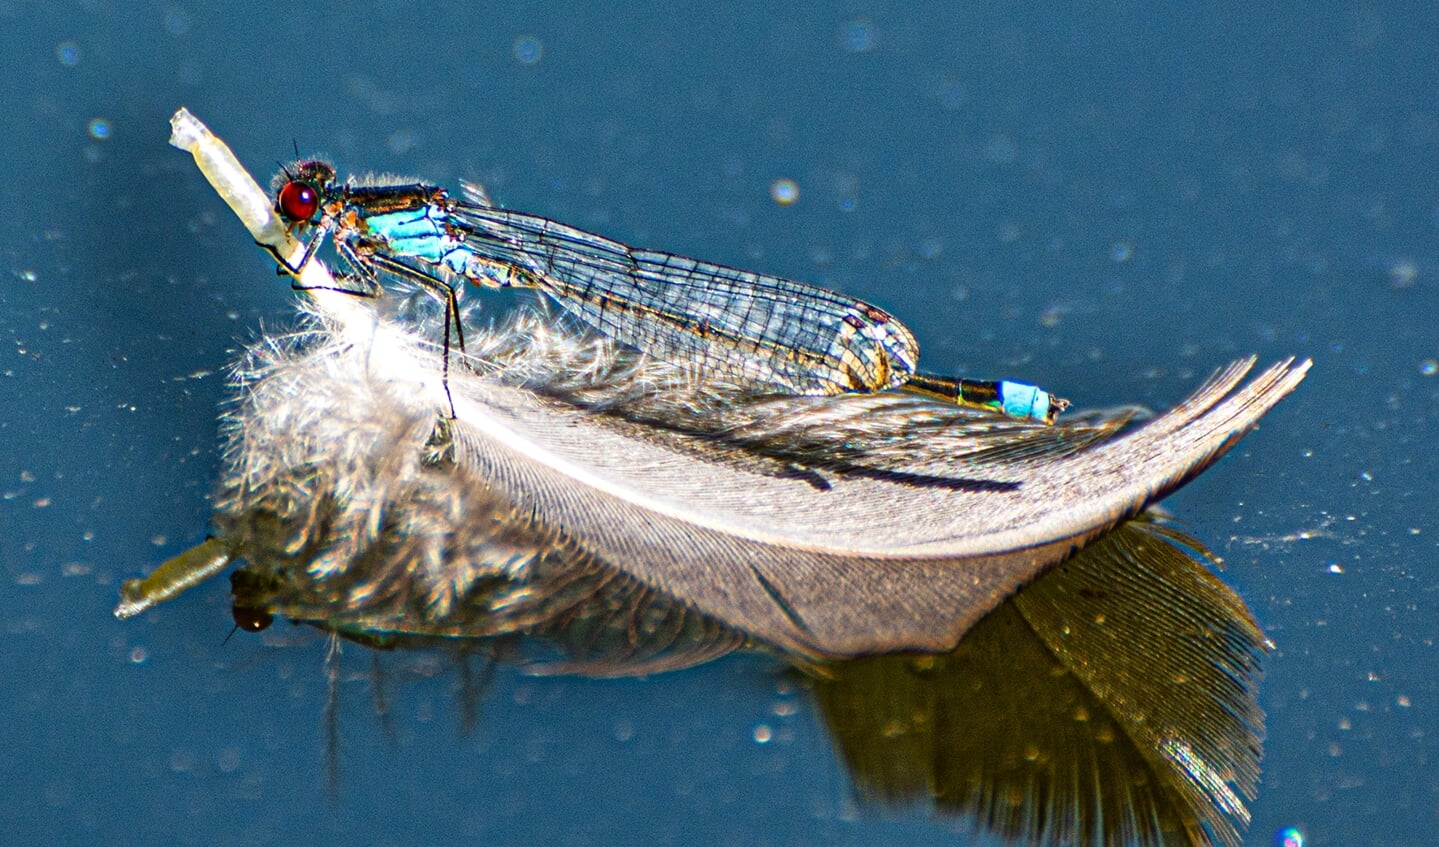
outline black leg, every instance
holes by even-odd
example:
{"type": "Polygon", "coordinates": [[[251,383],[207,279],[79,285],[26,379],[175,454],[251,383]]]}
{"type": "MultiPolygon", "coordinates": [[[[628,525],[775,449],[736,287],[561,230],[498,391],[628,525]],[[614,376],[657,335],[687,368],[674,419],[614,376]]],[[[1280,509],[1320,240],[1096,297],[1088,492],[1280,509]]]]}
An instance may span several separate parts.
{"type": "Polygon", "coordinates": [[[450,419],[456,418],[449,386],[450,356],[450,340],[453,333],[462,355],[465,351],[464,336],[459,314],[457,295],[451,286],[439,278],[392,258],[376,255],[368,258],[369,265],[411,280],[439,298],[445,305],[445,317],[443,346],[442,381],[450,409],[450,419]]]}

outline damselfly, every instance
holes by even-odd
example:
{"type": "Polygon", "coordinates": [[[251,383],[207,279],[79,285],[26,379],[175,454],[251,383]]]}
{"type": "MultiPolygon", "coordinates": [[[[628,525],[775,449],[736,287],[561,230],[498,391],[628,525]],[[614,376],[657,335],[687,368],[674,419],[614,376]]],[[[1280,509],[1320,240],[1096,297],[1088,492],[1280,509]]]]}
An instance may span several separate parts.
{"type": "Polygon", "coordinates": [[[310,159],[282,172],[276,181],[275,209],[296,230],[315,230],[296,272],[328,237],[359,275],[360,293],[378,293],[384,274],[408,279],[445,301],[445,379],[448,392],[448,354],[451,337],[464,349],[455,282],[460,278],[485,287],[535,288],[549,296],[566,312],[605,336],[661,359],[694,364],[704,376],[723,378],[758,391],[806,395],[869,393],[898,388],[1019,418],[1049,423],[1069,404],[1032,385],[1008,380],[972,380],[918,373],[918,345],[908,327],[877,306],[818,286],[626,245],[543,217],[495,207],[477,186],[466,185],[465,200],[453,199],[444,188],[419,183],[366,185],[338,181],[332,164],[310,159]]]}

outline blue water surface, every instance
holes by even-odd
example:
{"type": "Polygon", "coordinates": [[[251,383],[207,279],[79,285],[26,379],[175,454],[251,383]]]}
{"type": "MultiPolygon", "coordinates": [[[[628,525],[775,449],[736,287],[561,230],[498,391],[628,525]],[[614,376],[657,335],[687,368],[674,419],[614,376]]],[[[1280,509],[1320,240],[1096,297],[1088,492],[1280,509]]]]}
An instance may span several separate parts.
{"type": "Polygon", "coordinates": [[[1439,581],[1434,503],[1439,492],[1439,17],[1427,3],[1281,3],[1197,9],[1149,4],[605,4],[287,3],[0,2],[0,633],[0,843],[949,844],[968,840],[968,824],[858,805],[809,702],[771,662],[751,656],[639,682],[532,678],[502,667],[486,682],[468,733],[460,671],[433,656],[388,657],[389,720],[375,715],[370,654],[351,646],[341,662],[339,794],[325,788],[323,638],[288,626],[232,638],[223,580],[127,623],[111,617],[119,583],[203,538],[217,463],[215,417],[238,345],[292,319],[292,295],[184,155],[166,145],[169,114],[188,105],[261,174],[299,150],[330,154],[344,172],[396,171],[451,185],[479,178],[499,201],[642,244],[838,287],[895,311],[917,333],[931,369],[1029,379],[1087,406],[1175,403],[1215,368],[1240,355],[1314,357],[1312,376],[1220,465],[1168,502],[1189,529],[1214,547],[1276,645],[1261,698],[1269,714],[1264,776],[1247,843],[1266,846],[1295,826],[1307,845],[1430,845],[1439,815],[1439,581]]]}

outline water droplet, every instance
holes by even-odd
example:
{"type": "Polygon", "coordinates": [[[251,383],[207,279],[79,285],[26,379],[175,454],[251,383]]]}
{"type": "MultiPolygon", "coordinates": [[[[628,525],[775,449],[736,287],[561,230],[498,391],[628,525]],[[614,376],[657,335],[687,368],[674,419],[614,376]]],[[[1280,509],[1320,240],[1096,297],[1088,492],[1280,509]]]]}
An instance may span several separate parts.
{"type": "Polygon", "coordinates": [[[877,37],[872,23],[864,19],[857,19],[841,25],[839,36],[841,48],[846,52],[853,53],[864,53],[873,51],[877,46],[877,37]]]}
{"type": "Polygon", "coordinates": [[[184,9],[173,8],[166,12],[164,19],[164,26],[167,32],[174,36],[182,36],[189,32],[190,26],[189,14],[184,9]]]}
{"type": "Polygon", "coordinates": [[[73,67],[79,63],[82,57],[82,53],[78,44],[73,41],[65,41],[56,46],[56,55],[58,60],[64,67],[73,67]]]}
{"type": "Polygon", "coordinates": [[[1428,358],[1421,361],[1419,365],[1419,372],[1424,376],[1433,376],[1439,373],[1439,362],[1432,358],[1428,358]]]}
{"type": "Polygon", "coordinates": [[[962,83],[955,81],[946,81],[939,88],[937,94],[939,101],[944,108],[951,111],[960,109],[967,100],[967,91],[962,83]]]}
{"type": "Polygon", "coordinates": [[[1000,134],[991,138],[986,146],[986,157],[992,162],[999,164],[1009,164],[1015,161],[1018,155],[1018,148],[1008,135],[1000,134]]]}
{"type": "Polygon", "coordinates": [[[786,178],[780,178],[770,184],[770,195],[774,202],[782,206],[790,206],[799,200],[800,188],[794,180],[786,178]]]}
{"type": "Polygon", "coordinates": [[[1114,262],[1121,263],[1129,261],[1133,255],[1133,245],[1127,242],[1117,242],[1111,246],[1110,257],[1114,262]]]}
{"type": "Polygon", "coordinates": [[[412,150],[418,144],[415,132],[410,129],[401,129],[391,133],[387,140],[389,151],[396,155],[402,155],[412,150]]]}
{"type": "Polygon", "coordinates": [[[1393,261],[1388,268],[1388,276],[1391,287],[1398,289],[1410,288],[1416,284],[1420,272],[1417,263],[1410,259],[1402,258],[1393,261]]]}
{"type": "Polygon", "coordinates": [[[532,35],[522,35],[515,40],[513,48],[513,54],[516,60],[523,65],[535,65],[541,60],[543,53],[543,46],[540,40],[532,35]]]}
{"type": "Polygon", "coordinates": [[[106,140],[112,135],[112,125],[107,119],[98,117],[91,120],[88,125],[88,132],[91,137],[100,140],[106,140]]]}

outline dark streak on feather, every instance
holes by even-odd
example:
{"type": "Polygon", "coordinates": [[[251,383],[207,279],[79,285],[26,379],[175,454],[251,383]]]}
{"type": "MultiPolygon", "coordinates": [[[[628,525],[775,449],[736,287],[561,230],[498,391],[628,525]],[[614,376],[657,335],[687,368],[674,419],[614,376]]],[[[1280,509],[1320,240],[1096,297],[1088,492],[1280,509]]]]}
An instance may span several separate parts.
{"type": "Polygon", "coordinates": [[[749,565],[749,569],[761,587],[791,623],[800,631],[812,635],[812,631],[799,614],[780,593],[776,587],[757,569],[753,565],[749,565]]]}

